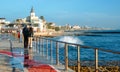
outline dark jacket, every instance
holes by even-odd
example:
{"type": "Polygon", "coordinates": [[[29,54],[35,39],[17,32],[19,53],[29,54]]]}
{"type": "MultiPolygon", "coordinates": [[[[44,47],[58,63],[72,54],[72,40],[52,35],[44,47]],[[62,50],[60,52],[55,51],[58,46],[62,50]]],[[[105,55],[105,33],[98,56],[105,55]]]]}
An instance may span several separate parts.
{"type": "Polygon", "coordinates": [[[23,32],[22,32],[24,37],[28,37],[29,35],[29,31],[27,27],[25,27],[23,28],[23,32]]]}
{"type": "Polygon", "coordinates": [[[31,26],[29,29],[29,37],[33,37],[33,28],[31,26]]]}

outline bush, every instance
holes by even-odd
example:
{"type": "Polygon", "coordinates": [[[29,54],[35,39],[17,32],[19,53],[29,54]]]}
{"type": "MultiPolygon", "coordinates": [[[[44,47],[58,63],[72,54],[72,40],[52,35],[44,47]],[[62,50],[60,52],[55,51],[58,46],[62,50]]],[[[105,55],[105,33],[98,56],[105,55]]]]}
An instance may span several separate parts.
{"type": "Polygon", "coordinates": [[[55,27],[55,31],[59,31],[61,29],[59,27],[55,27]]]}

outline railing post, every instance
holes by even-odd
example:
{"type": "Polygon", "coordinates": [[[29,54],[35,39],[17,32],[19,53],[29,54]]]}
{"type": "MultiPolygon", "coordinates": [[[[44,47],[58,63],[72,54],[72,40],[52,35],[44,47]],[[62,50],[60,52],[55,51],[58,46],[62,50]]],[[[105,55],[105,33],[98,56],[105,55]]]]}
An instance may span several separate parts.
{"type": "Polygon", "coordinates": [[[59,65],[59,46],[58,48],[59,44],[58,41],[57,43],[56,41],[56,65],[59,65]]]}
{"type": "MultiPolygon", "coordinates": [[[[10,44],[10,48],[12,55],[12,59],[13,57],[13,53],[12,44],[11,40],[9,40],[10,44]]],[[[12,67],[12,72],[15,72],[16,70],[16,68],[14,67],[12,67]]]]}
{"type": "Polygon", "coordinates": [[[40,36],[40,56],[42,53],[42,38],[40,36]]]}
{"type": "Polygon", "coordinates": [[[43,50],[42,54],[44,57],[44,37],[42,40],[42,46],[43,50]]]}
{"type": "Polygon", "coordinates": [[[40,52],[40,36],[39,39],[39,48],[38,46],[39,50],[39,54],[40,52]]]}
{"type": "Polygon", "coordinates": [[[48,40],[46,38],[46,56],[48,60],[48,40]]]}
{"type": "Polygon", "coordinates": [[[68,69],[68,45],[69,44],[65,43],[65,71],[69,70],[68,69]]]}
{"type": "Polygon", "coordinates": [[[50,59],[52,63],[52,40],[50,40],[50,59]]]}
{"type": "Polygon", "coordinates": [[[37,51],[37,36],[36,38],[36,53],[37,51]]]}
{"type": "Polygon", "coordinates": [[[37,39],[37,45],[36,49],[38,52],[38,36],[37,39]]]}
{"type": "Polygon", "coordinates": [[[78,68],[78,72],[80,72],[80,46],[77,46],[77,57],[78,61],[77,62],[78,68]]]}
{"type": "Polygon", "coordinates": [[[43,57],[43,38],[41,38],[41,43],[42,55],[43,57]]]}
{"type": "Polygon", "coordinates": [[[96,47],[95,52],[95,72],[98,72],[98,49],[96,47]]]}
{"type": "Polygon", "coordinates": [[[13,53],[12,44],[11,40],[9,40],[10,44],[10,50],[12,54],[12,58],[13,57],[13,53]]]}

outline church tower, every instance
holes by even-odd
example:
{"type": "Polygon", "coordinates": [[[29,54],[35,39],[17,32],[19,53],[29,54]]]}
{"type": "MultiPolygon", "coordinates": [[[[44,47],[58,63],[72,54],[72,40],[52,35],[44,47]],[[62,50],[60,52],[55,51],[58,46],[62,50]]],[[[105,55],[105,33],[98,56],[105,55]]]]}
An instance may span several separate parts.
{"type": "Polygon", "coordinates": [[[30,12],[30,16],[33,17],[35,17],[35,13],[33,7],[32,7],[30,12]]]}
{"type": "Polygon", "coordinates": [[[33,23],[34,23],[34,20],[36,16],[35,17],[35,13],[33,8],[32,6],[30,13],[30,22],[33,23]]]}

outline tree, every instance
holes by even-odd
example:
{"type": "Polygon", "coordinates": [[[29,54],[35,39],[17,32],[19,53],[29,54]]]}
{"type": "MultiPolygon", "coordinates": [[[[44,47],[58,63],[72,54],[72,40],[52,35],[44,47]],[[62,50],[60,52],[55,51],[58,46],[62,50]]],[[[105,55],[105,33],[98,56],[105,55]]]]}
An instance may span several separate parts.
{"type": "Polygon", "coordinates": [[[51,23],[46,23],[47,28],[49,29],[53,29],[52,23],[50,22],[51,23]]]}
{"type": "Polygon", "coordinates": [[[45,16],[40,16],[40,19],[45,20],[44,17],[45,16]]]}
{"type": "Polygon", "coordinates": [[[59,27],[55,27],[55,31],[59,31],[61,29],[59,27]]]}

